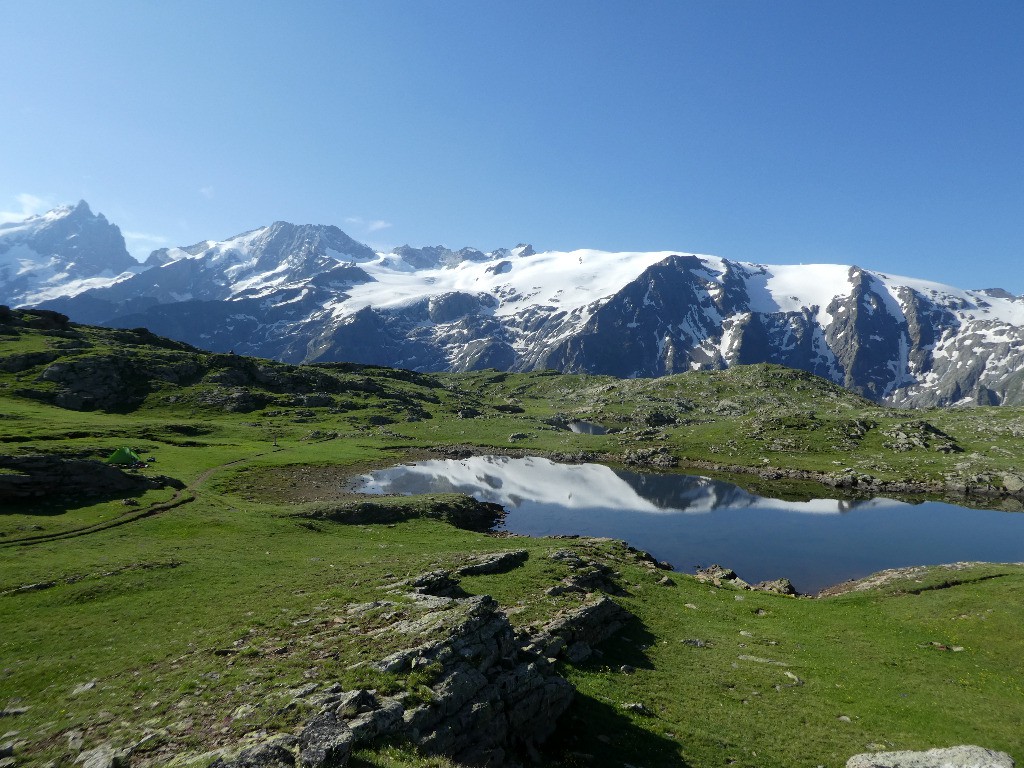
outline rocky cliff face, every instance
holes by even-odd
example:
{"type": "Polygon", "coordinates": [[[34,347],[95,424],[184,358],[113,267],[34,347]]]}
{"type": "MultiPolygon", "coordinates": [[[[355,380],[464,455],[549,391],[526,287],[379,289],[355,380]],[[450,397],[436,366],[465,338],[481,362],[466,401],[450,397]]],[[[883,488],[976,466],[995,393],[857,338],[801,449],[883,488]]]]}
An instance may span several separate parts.
{"type": "Polygon", "coordinates": [[[379,255],[334,227],[278,223],[228,239],[155,252],[142,273],[96,288],[69,281],[63,296],[44,303],[78,321],[125,327],[141,327],[215,351],[230,351],[292,362],[339,361],[380,364],[425,371],[494,368],[519,371],[546,368],[639,378],[767,361],[809,371],[874,400],[895,405],[1024,404],[1024,301],[1000,290],[972,291],[840,265],[759,265],[680,253],[535,252],[529,245],[493,251],[404,246],[379,255]]]}
{"type": "Polygon", "coordinates": [[[0,224],[0,304],[14,305],[38,302],[70,292],[77,292],[91,286],[109,284],[119,275],[140,268],[139,264],[128,254],[121,231],[100,214],[94,214],[83,200],[76,205],[59,208],[40,216],[34,216],[22,222],[0,224]]]}

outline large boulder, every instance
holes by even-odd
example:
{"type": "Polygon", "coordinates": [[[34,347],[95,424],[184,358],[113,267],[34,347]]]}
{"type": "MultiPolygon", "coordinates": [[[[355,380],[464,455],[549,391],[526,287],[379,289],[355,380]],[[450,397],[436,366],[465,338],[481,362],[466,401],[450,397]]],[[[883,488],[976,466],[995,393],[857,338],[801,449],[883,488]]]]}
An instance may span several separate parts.
{"type": "Polygon", "coordinates": [[[904,751],[869,753],[855,755],[847,761],[846,768],[1014,768],[1016,762],[1006,753],[971,745],[962,745],[946,748],[941,748],[924,751],[904,751]]]}

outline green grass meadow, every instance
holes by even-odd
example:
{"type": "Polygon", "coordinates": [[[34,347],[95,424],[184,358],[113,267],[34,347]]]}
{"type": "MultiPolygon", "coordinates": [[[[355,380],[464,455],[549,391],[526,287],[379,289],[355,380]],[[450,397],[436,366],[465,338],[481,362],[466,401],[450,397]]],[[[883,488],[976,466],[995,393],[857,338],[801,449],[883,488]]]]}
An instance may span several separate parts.
{"type": "MultiPolygon", "coordinates": [[[[922,570],[867,589],[814,599],[786,597],[709,584],[649,567],[618,541],[497,536],[469,531],[421,515],[434,499],[394,499],[409,519],[388,524],[343,524],[308,512],[352,502],[345,480],[356,474],[440,450],[517,451],[621,463],[636,449],[660,447],[685,469],[689,461],[838,473],[850,469],[880,478],[964,483],[998,489],[1003,475],[1024,469],[1024,409],[996,408],[907,412],[882,408],[801,372],[761,365],[642,381],[538,373],[421,374],[342,364],[304,368],[203,353],[170,343],[156,347],[143,333],[74,327],[57,332],[17,324],[0,329],[0,453],[15,456],[42,453],[101,459],[126,444],[154,462],[141,472],[175,477],[186,487],[148,490],[127,507],[121,497],[70,498],[59,494],[0,507],[0,709],[0,744],[13,743],[15,765],[71,766],[78,751],[103,744],[136,745],[131,766],[207,765],[222,751],[270,733],[296,730],[314,713],[295,691],[313,683],[396,691],[417,686],[415,680],[370,672],[363,664],[398,648],[384,629],[405,611],[394,583],[428,570],[458,566],[470,554],[526,548],[530,559],[509,573],[463,578],[467,593],[493,595],[518,627],[536,626],[580,597],[546,594],[568,571],[549,554],[567,548],[611,567],[633,621],[586,663],[559,666],[578,694],[540,761],[550,766],[841,766],[855,752],[974,744],[1005,751],[1024,762],[1024,566],[991,564],[922,570]],[[87,367],[98,355],[127,360],[114,385],[125,392],[123,407],[72,411],[57,402],[74,384],[43,377],[51,362],[1,367],[17,355],[46,352],[87,367]],[[563,425],[579,418],[610,428],[606,435],[575,435],[563,425]],[[350,619],[348,607],[378,599],[396,604],[350,619]],[[893,449],[896,432],[922,437],[893,449]]],[[[451,766],[444,758],[420,756],[406,744],[378,744],[357,752],[356,766],[451,766]]],[[[834,495],[837,491],[792,480],[779,493],[834,495]]],[[[1019,510],[1016,498],[995,492],[982,502],[1019,510]]],[[[765,480],[734,475],[763,494],[765,480]]]]}

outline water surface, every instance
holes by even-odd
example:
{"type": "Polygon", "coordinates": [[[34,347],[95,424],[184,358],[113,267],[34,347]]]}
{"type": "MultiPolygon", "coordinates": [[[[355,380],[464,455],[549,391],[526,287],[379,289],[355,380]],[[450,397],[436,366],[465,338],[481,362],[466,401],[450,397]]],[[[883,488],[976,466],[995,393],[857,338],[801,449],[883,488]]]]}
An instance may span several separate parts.
{"type": "Polygon", "coordinates": [[[526,535],[574,534],[620,538],[671,563],[677,570],[689,572],[697,565],[721,563],[751,582],[788,576],[802,593],[887,568],[975,560],[1001,562],[1024,561],[1024,514],[971,509],[938,502],[911,504],[888,499],[787,501],[753,495],[730,483],[697,476],[620,471],[596,464],[564,465],[545,459],[484,456],[458,460],[432,460],[375,471],[359,479],[357,490],[368,493],[460,492],[503,505],[509,512],[502,528],[526,535]]]}

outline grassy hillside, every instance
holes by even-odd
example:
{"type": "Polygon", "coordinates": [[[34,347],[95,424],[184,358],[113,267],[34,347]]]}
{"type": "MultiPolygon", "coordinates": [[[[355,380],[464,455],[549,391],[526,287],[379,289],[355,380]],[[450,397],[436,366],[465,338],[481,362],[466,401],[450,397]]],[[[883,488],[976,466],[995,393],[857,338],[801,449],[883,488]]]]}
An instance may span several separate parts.
{"type": "MultiPolygon", "coordinates": [[[[385,501],[400,510],[385,524],[342,523],[334,512],[356,503],[343,484],[348,475],[452,446],[536,452],[606,461],[729,467],[751,486],[781,475],[787,494],[823,492],[810,476],[849,485],[826,493],[869,493],[880,484],[975,491],[986,504],[1020,509],[1014,482],[1022,462],[1023,410],[1010,408],[914,412],[885,410],[807,374],[766,365],[640,381],[547,373],[430,375],[343,364],[305,367],[206,353],[141,332],[77,327],[45,314],[0,313],[0,454],[103,458],[125,443],[153,462],[138,474],[175,477],[182,486],[147,489],[126,506],[123,493],[68,497],[57,492],[26,501],[3,501],[0,520],[0,727],[18,765],[69,764],[80,751],[102,744],[136,745],[131,765],[208,764],[216,754],[268,733],[297,729],[314,712],[303,691],[312,684],[415,691],[422,681],[359,666],[396,648],[385,628],[406,610],[390,588],[404,578],[464,562],[468,554],[526,548],[530,559],[510,573],[462,578],[464,591],[495,596],[518,626],[535,626],[581,596],[547,593],[568,571],[551,553],[568,548],[614,569],[619,601],[637,617],[596,659],[560,667],[579,693],[544,759],[554,765],[839,766],[856,751],[979,743],[1024,758],[1018,629],[1024,618],[1024,568],[995,565],[904,572],[867,589],[816,600],[747,592],[658,571],[615,541],[501,538],[449,525],[454,499],[425,497],[385,501]],[[575,435],[564,425],[581,418],[609,428],[606,435],[575,435]],[[399,605],[351,613],[353,605],[383,599],[399,605]]],[[[441,765],[402,746],[382,744],[357,756],[362,765],[441,765]]]]}

